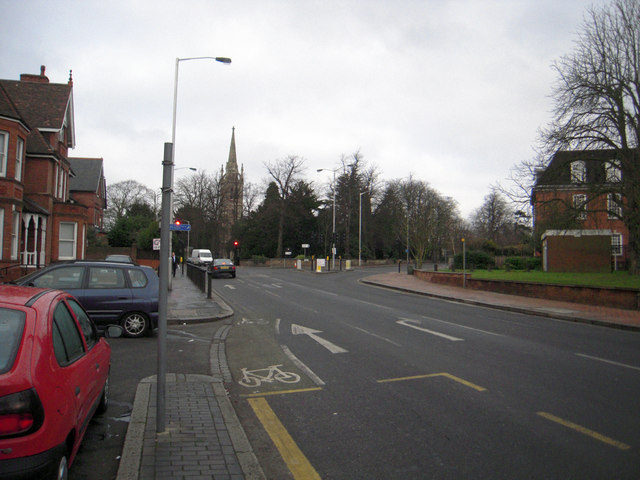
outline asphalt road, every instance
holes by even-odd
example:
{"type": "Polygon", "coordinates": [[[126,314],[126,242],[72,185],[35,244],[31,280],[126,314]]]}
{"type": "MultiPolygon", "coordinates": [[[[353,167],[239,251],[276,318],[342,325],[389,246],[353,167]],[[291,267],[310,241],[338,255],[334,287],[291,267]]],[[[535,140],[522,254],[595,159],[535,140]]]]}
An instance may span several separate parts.
{"type": "Polygon", "coordinates": [[[493,478],[637,478],[640,470],[640,334],[440,301],[361,285],[356,279],[374,271],[330,274],[250,268],[241,268],[236,279],[216,281],[215,288],[236,311],[227,341],[227,355],[235,383],[229,386],[236,409],[268,478],[294,478],[289,471],[297,469],[324,479],[493,478]]]}

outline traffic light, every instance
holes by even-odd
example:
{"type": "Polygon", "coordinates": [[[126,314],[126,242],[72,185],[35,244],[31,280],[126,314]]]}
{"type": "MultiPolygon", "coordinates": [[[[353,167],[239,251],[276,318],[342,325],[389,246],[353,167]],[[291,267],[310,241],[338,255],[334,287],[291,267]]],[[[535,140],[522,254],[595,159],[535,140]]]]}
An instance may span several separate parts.
{"type": "Polygon", "coordinates": [[[180,226],[181,225],[181,221],[177,219],[174,222],[174,223],[176,226],[180,226]]]}
{"type": "Polygon", "coordinates": [[[234,247],[237,249],[239,247],[239,243],[236,239],[233,243],[234,247]]]}

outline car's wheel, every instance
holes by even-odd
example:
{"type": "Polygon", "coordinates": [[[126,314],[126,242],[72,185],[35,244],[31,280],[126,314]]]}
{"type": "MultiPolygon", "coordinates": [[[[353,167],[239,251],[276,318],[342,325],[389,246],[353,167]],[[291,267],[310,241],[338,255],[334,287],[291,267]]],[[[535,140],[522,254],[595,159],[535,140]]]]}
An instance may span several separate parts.
{"type": "Polygon", "coordinates": [[[107,411],[109,399],[109,377],[108,375],[102,392],[99,405],[96,410],[96,414],[100,415],[105,413],[107,411]]]}
{"type": "Polygon", "coordinates": [[[68,454],[65,448],[57,460],[57,468],[51,473],[53,474],[49,477],[53,480],[67,480],[68,478],[69,465],[68,464],[68,454]]]}
{"type": "Polygon", "coordinates": [[[125,335],[129,337],[135,338],[144,336],[150,328],[149,320],[144,314],[137,312],[129,312],[122,319],[121,324],[124,330],[125,335]]]}

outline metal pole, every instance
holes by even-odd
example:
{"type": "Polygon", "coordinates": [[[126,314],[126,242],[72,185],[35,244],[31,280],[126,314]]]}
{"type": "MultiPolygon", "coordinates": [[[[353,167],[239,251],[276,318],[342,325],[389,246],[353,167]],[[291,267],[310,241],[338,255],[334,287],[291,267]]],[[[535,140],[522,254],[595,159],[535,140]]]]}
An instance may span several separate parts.
{"type": "MultiPolygon", "coordinates": [[[[175,64],[174,87],[173,109],[171,146],[171,166],[169,180],[169,188],[173,191],[174,177],[174,173],[175,145],[176,128],[177,106],[178,83],[179,63],[180,59],[176,57],[175,64]]],[[[170,224],[174,222],[173,213],[173,200],[171,194],[169,202],[169,216],[166,222],[170,224]]],[[[168,255],[171,255],[172,249],[172,238],[169,232],[168,245],[168,255]]],[[[168,290],[172,290],[172,279],[171,272],[167,272],[168,278],[168,290]]]]}
{"type": "Polygon", "coordinates": [[[463,238],[462,237],[463,255],[463,288],[466,288],[466,258],[465,239],[463,238]]]}
{"type": "Polygon", "coordinates": [[[359,198],[359,268],[361,265],[361,259],[362,227],[362,195],[367,192],[361,192],[359,198]]]}
{"type": "Polygon", "coordinates": [[[169,241],[170,237],[170,209],[172,192],[171,187],[171,179],[173,168],[173,143],[164,143],[163,173],[162,202],[160,255],[159,274],[159,304],[158,309],[159,313],[158,328],[157,383],[156,433],[162,433],[165,429],[165,418],[166,350],[167,308],[168,287],[170,275],[169,261],[170,249],[169,241]]]}
{"type": "Polygon", "coordinates": [[[336,244],[336,191],[335,174],[335,170],[333,170],[333,221],[332,244],[332,269],[335,270],[335,266],[336,244]]]}

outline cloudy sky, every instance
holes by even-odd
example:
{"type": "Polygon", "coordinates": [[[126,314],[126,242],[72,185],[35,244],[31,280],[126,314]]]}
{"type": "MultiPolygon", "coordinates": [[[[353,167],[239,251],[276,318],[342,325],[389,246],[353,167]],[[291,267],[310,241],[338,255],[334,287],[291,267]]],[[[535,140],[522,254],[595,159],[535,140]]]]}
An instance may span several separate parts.
{"type": "MultiPolygon", "coordinates": [[[[318,186],[325,185],[332,173],[315,171],[319,168],[338,168],[341,156],[360,151],[368,165],[376,165],[383,180],[413,176],[429,183],[443,195],[456,199],[465,218],[479,206],[492,185],[505,180],[512,165],[532,157],[538,128],[550,120],[550,90],[555,77],[550,64],[571,50],[587,8],[607,0],[246,0],[0,0],[2,41],[0,52],[0,79],[18,79],[21,73],[39,73],[42,64],[51,82],[66,83],[73,69],[75,117],[77,145],[70,155],[104,158],[107,183],[133,179],[155,189],[161,186],[163,144],[171,140],[175,58],[219,55],[233,58],[230,66],[208,60],[180,61],[175,167],[193,167],[213,173],[227,161],[232,128],[236,128],[237,161],[244,165],[246,180],[259,185],[267,175],[263,163],[295,154],[306,159],[306,178],[318,186]]],[[[177,170],[176,178],[190,173],[177,170]]]]}

